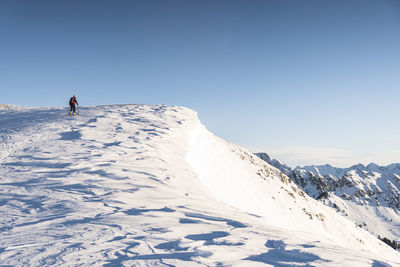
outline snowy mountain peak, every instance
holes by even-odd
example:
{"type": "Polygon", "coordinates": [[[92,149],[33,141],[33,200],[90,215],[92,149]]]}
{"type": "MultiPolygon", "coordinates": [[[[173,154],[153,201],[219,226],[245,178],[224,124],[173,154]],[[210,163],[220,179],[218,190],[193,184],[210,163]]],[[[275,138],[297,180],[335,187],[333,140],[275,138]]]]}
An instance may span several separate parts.
{"type": "Polygon", "coordinates": [[[366,166],[361,163],[354,165],[348,169],[364,169],[365,167],[366,166]]]}
{"type": "MultiPolygon", "coordinates": [[[[111,105],[94,107],[80,107],[79,116],[69,117],[65,108],[30,108],[18,110],[0,110],[1,157],[0,180],[0,204],[2,237],[0,241],[0,262],[5,265],[56,266],[98,265],[123,266],[252,265],[256,264],[309,266],[346,265],[398,264],[399,254],[379,240],[330,208],[306,195],[285,173],[255,156],[245,149],[216,137],[201,124],[195,112],[186,108],[148,105],[111,105]]],[[[328,179],[325,186],[332,186],[328,179]]]]}

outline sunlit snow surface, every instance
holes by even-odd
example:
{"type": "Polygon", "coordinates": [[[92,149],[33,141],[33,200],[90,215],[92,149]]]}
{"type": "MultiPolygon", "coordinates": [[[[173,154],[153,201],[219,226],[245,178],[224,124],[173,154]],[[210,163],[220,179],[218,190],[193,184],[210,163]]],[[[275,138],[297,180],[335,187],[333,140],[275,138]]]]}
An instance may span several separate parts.
{"type": "Polygon", "coordinates": [[[115,105],[81,108],[79,117],[68,117],[66,108],[0,108],[0,217],[0,265],[27,266],[258,266],[400,266],[400,255],[369,234],[321,204],[306,196],[282,174],[247,151],[214,136],[201,125],[193,111],[178,107],[135,105],[115,105]]]}

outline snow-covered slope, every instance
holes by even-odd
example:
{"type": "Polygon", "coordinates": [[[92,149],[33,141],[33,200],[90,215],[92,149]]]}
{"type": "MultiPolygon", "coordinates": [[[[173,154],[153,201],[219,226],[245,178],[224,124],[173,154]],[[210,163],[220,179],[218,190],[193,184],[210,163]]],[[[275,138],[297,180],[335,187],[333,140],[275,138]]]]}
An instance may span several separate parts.
{"type": "Polygon", "coordinates": [[[179,107],[136,105],[115,105],[81,108],[79,116],[72,118],[65,116],[67,110],[59,108],[0,109],[1,158],[0,179],[0,212],[1,216],[0,265],[59,266],[150,266],[159,265],[191,266],[242,265],[255,266],[259,264],[277,266],[371,266],[400,265],[400,254],[331,209],[304,194],[285,174],[254,156],[246,150],[216,137],[201,124],[194,111],[179,107]]]}
{"type": "Polygon", "coordinates": [[[282,171],[287,175],[309,195],[336,209],[340,213],[344,215],[372,233],[377,236],[385,237],[400,243],[400,164],[393,164],[386,166],[379,166],[372,163],[365,166],[361,163],[348,168],[336,168],[329,165],[297,167],[293,169],[284,164],[272,159],[265,153],[258,153],[257,155],[282,171]]]}

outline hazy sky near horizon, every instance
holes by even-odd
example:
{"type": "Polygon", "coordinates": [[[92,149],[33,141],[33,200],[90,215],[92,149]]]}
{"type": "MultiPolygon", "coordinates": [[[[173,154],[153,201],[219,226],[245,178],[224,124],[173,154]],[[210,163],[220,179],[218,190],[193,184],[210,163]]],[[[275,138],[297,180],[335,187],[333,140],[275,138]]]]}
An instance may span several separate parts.
{"type": "Polygon", "coordinates": [[[254,152],[262,151],[291,165],[328,164],[345,167],[359,162],[385,164],[400,162],[400,119],[400,1],[371,0],[305,1],[274,0],[234,1],[151,1],[0,1],[0,103],[33,106],[65,106],[71,94],[77,94],[80,105],[93,105],[119,103],[135,103],[180,105],[195,109],[206,127],[222,138],[249,148],[254,152]]]}

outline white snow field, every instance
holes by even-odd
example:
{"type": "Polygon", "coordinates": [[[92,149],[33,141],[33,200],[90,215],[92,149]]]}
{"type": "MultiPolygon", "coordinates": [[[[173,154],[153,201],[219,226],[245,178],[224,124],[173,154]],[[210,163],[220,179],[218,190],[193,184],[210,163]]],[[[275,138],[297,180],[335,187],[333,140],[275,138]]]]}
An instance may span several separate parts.
{"type": "Polygon", "coordinates": [[[81,108],[79,116],[69,117],[65,108],[22,108],[14,107],[0,108],[0,217],[0,266],[375,266],[400,266],[400,254],[334,211],[304,194],[287,176],[241,147],[227,142],[210,133],[199,121],[195,112],[181,107],[141,105],[112,105],[81,108]]]}

